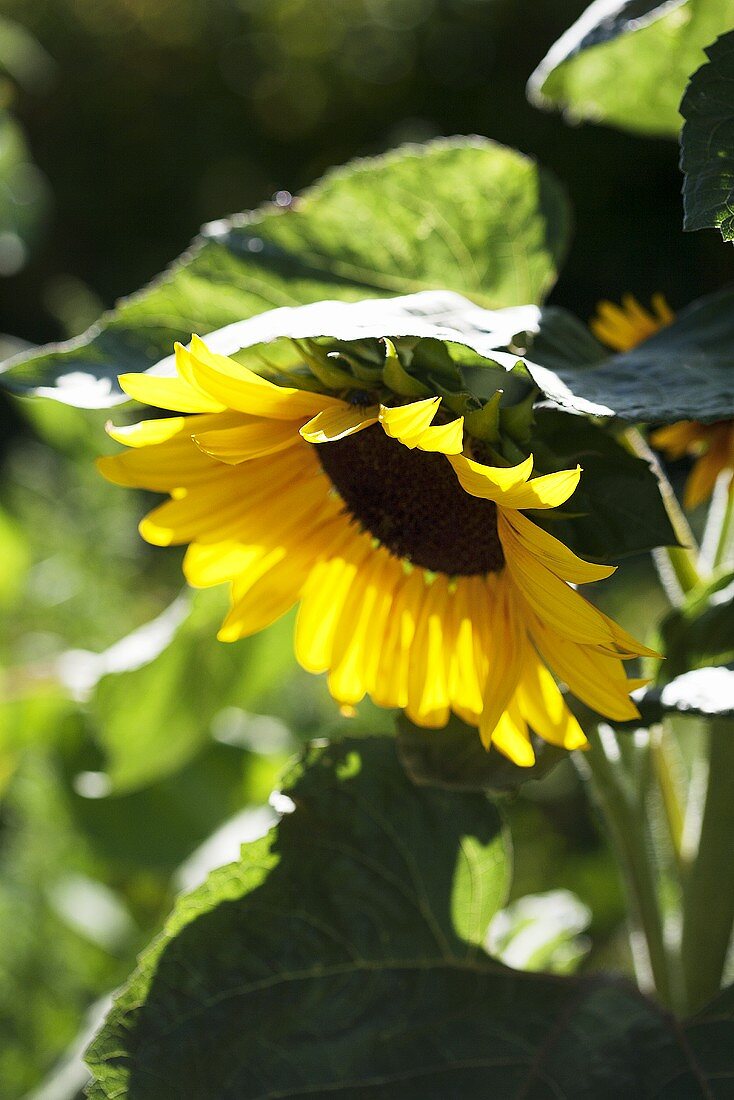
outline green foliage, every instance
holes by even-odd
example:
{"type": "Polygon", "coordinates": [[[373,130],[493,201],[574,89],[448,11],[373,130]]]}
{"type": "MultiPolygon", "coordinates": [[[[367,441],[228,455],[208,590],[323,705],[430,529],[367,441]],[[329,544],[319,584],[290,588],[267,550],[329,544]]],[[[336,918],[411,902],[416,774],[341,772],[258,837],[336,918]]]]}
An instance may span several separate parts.
{"type": "Polygon", "coordinates": [[[50,757],[27,755],[3,803],[3,826],[0,832],[0,936],[4,945],[0,960],[0,1095],[7,1098],[24,1096],[74,1038],[89,1004],[123,979],[136,952],[142,948],[171,897],[156,882],[146,885],[151,909],[138,908],[133,917],[118,881],[99,882],[104,873],[85,835],[74,825],[57,765],[50,757]],[[87,925],[75,924],[61,899],[81,883],[96,882],[107,899],[114,885],[118,913],[127,914],[115,926],[108,910],[95,909],[79,892],[75,912],[87,925]]]}
{"type": "Polygon", "coordinates": [[[734,101],[731,85],[734,78],[734,32],[729,32],[705,50],[709,60],[692,77],[681,104],[681,113],[686,120],[681,135],[681,168],[685,176],[683,192],[684,204],[684,227],[687,231],[717,226],[726,242],[734,239],[734,101]]]}
{"type": "Polygon", "coordinates": [[[727,1048],[732,1009],[725,1002],[692,1021],[682,1033],[657,1009],[621,982],[602,978],[564,979],[517,973],[488,958],[479,945],[504,893],[505,861],[498,817],[480,795],[413,788],[401,771],[390,741],[353,742],[334,748],[312,750],[286,790],[296,807],[270,836],[244,849],[241,861],[216,872],[201,889],[180,901],[161,938],[148,950],[87,1055],[96,1079],[91,1096],[225,1098],[298,1093],[398,1097],[473,1095],[477,1089],[512,1098],[541,1089],[566,1096],[673,1095],[696,1095],[699,1088],[721,1096],[716,1076],[727,1048]]]}
{"type": "Polygon", "coordinates": [[[562,108],[568,119],[601,122],[642,134],[675,137],[681,128],[679,104],[690,74],[702,63],[704,48],[734,23],[734,0],[631,0],[614,5],[592,6],[554,46],[532,75],[529,85],[529,97],[539,106],[562,108]]]}
{"type": "Polygon", "coordinates": [[[534,518],[582,556],[607,562],[659,546],[674,545],[678,542],[662,500],[658,479],[647,463],[633,456],[607,431],[587,418],[542,410],[537,416],[532,442],[535,458],[541,469],[560,470],[579,463],[583,472],[578,488],[562,510],[566,518],[553,513],[539,514],[534,518]]]}
{"type": "Polygon", "coordinates": [[[666,659],[660,673],[667,679],[672,679],[693,668],[715,664],[734,662],[734,572],[727,571],[692,591],[681,606],[671,610],[661,624],[661,634],[665,649],[666,659]]]}
{"type": "Polygon", "coordinates": [[[188,340],[193,331],[202,335],[268,309],[330,299],[347,300],[408,293],[440,286],[467,294],[486,307],[501,307],[539,300],[551,288],[568,243],[569,215],[564,194],[553,178],[517,152],[480,138],[435,141],[424,146],[409,146],[380,158],[357,161],[326,176],[285,210],[272,203],[258,211],[206,226],[203,238],[167,274],[142,293],[126,301],[81,338],[65,346],[25,357],[4,375],[5,382],[20,389],[58,387],[55,397],[99,407],[120,400],[115,380],[119,372],[144,370],[170,352],[175,340],[188,340]],[[98,381],[90,396],[75,397],[78,371],[98,381]]]}
{"type": "Polygon", "coordinates": [[[536,381],[547,395],[556,399],[561,406],[602,416],[614,415],[623,420],[668,423],[683,419],[711,421],[734,416],[734,385],[729,348],[734,334],[734,287],[730,286],[702,298],[681,310],[673,322],[629,351],[600,360],[596,342],[587,341],[589,357],[585,364],[580,357],[579,341],[573,340],[568,361],[564,363],[559,325],[566,331],[573,326],[568,317],[557,310],[541,312],[539,338],[528,351],[528,366],[536,381]],[[546,319],[551,329],[545,337],[546,319]]]}
{"type": "MultiPolygon", "coordinates": [[[[112,786],[119,792],[149,783],[189,762],[210,738],[213,718],[228,707],[256,709],[293,667],[290,621],[241,643],[226,645],[216,642],[216,632],[228,605],[224,590],[196,594],[194,610],[179,623],[172,635],[166,632],[159,642],[160,649],[149,662],[143,659],[143,641],[139,633],[113,647],[117,651],[125,647],[135,666],[107,672],[94,686],[86,707],[105,755],[105,768],[112,786]]],[[[79,668],[80,655],[71,655],[69,661],[79,668]]],[[[142,629],[149,631],[153,623],[142,629]]]]}
{"type": "Polygon", "coordinates": [[[397,719],[397,752],[403,766],[413,782],[422,787],[433,787],[458,791],[485,791],[497,794],[516,791],[521,785],[531,780],[542,778],[568,754],[533,735],[533,745],[536,755],[536,763],[530,768],[521,768],[496,750],[487,752],[481,742],[478,731],[452,715],[447,726],[438,730],[426,729],[415,725],[403,713],[397,719]]]}

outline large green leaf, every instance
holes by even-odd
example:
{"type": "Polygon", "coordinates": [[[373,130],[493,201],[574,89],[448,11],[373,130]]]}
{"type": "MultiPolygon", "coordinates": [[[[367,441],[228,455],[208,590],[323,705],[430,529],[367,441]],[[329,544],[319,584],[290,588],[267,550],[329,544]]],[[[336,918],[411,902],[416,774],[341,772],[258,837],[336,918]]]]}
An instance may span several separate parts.
{"type": "Polygon", "coordinates": [[[96,1079],[93,1098],[228,1100],[282,1096],[356,1096],[386,1099],[483,1095],[514,1097],[722,1096],[733,1059],[725,1025],[731,1026],[732,1007],[723,1001],[681,1029],[624,982],[597,977],[576,980],[517,973],[489,959],[479,945],[505,889],[505,859],[497,814],[481,795],[417,789],[403,776],[391,741],[354,742],[312,751],[286,791],[295,808],[268,838],[244,848],[241,861],[215,872],[203,887],[180,901],[163,934],[145,955],[87,1055],[96,1079]]]}
{"type": "Polygon", "coordinates": [[[704,61],[704,48],[734,24],[734,0],[619,0],[618,4],[600,0],[592,5],[551,49],[529,80],[528,94],[538,106],[561,108],[569,119],[600,122],[643,134],[676,137],[682,124],[678,108],[689,76],[704,61]]]}
{"type": "Polygon", "coordinates": [[[562,407],[604,416],[616,416],[623,420],[664,423],[684,419],[711,421],[734,416],[734,377],[732,348],[734,340],[734,286],[730,285],[687,306],[672,323],[630,351],[599,360],[596,342],[587,343],[589,358],[584,365],[577,329],[562,310],[541,311],[538,336],[528,352],[528,366],[537,384],[562,407]],[[563,355],[563,331],[569,332],[567,362],[563,355]]]}
{"type": "Polygon", "coordinates": [[[539,301],[551,287],[568,241],[569,213],[565,195],[556,181],[526,156],[482,138],[458,138],[405,147],[380,157],[355,161],[327,175],[285,209],[270,203],[258,211],[208,225],[200,239],[166,274],[141,293],[125,301],[79,339],[16,359],[3,377],[7,384],[20,389],[59,388],[55,396],[75,402],[80,381],[96,383],[88,400],[99,407],[119,400],[115,379],[120,372],[145,370],[171,351],[175,339],[187,341],[193,331],[202,335],[271,308],[334,299],[349,301],[442,287],[464,293],[485,307],[494,308],[539,301]]]}
{"type": "Polygon", "coordinates": [[[710,60],[693,75],[681,104],[681,112],[686,120],[681,135],[681,168],[685,175],[683,191],[684,207],[684,227],[687,231],[717,226],[726,242],[734,239],[734,31],[722,37],[705,51],[710,60]]]}

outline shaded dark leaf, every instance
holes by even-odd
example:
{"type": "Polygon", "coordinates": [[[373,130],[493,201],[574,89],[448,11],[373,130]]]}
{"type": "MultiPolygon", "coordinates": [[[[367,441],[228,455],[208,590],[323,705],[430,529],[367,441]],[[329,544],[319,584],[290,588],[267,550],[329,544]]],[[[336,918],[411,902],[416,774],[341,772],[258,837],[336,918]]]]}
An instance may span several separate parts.
{"type": "Polygon", "coordinates": [[[219,1100],[314,1095],[375,1097],[381,1100],[484,1095],[512,1098],[724,1097],[731,1072],[732,1005],[722,1000],[682,1029],[624,982],[601,977],[567,979],[514,972],[490,959],[478,946],[505,891],[506,865],[498,816],[482,795],[413,787],[398,763],[393,742],[372,740],[312,750],[286,790],[296,808],[268,838],[244,848],[241,861],[215,872],[201,889],[181,899],[162,936],[145,955],[87,1055],[96,1079],[90,1095],[95,1098],[219,1100]]]}
{"type": "Polygon", "coordinates": [[[485,791],[497,793],[514,791],[527,781],[541,778],[569,754],[563,750],[555,748],[533,734],[533,745],[536,755],[536,764],[529,768],[520,768],[497,750],[486,752],[476,730],[452,715],[447,726],[440,730],[425,729],[417,726],[402,714],[397,721],[397,750],[399,758],[412,781],[418,785],[460,791],[485,791]]]}
{"type": "MultiPolygon", "coordinates": [[[[683,419],[713,421],[734,416],[734,372],[732,368],[732,348],[734,340],[734,285],[700,299],[681,310],[673,322],[628,352],[585,364],[579,361],[576,342],[572,346],[567,362],[563,363],[559,340],[553,342],[540,338],[528,351],[529,367],[540,388],[561,406],[603,416],[617,416],[623,420],[668,423],[683,419]],[[548,373],[533,366],[537,361],[548,373]]],[[[551,329],[556,331],[558,319],[555,313],[551,318],[551,329]]],[[[543,310],[540,323],[541,338],[543,333],[543,310]]]]}
{"type": "Polygon", "coordinates": [[[683,189],[684,209],[684,229],[691,230],[714,227],[719,229],[725,242],[734,240],[734,31],[720,38],[705,51],[710,60],[694,73],[681,103],[681,113],[686,120],[681,133],[681,168],[685,176],[683,189]]]}
{"type": "Polygon", "coordinates": [[[533,452],[541,469],[558,470],[580,464],[583,471],[579,485],[574,494],[563,507],[563,511],[573,515],[573,519],[559,519],[549,513],[539,513],[534,519],[582,556],[606,563],[659,546],[676,544],[677,540],[663,503],[656,475],[646,462],[633,456],[606,431],[588,419],[557,412],[548,411],[538,413],[532,441],[533,452]]]}

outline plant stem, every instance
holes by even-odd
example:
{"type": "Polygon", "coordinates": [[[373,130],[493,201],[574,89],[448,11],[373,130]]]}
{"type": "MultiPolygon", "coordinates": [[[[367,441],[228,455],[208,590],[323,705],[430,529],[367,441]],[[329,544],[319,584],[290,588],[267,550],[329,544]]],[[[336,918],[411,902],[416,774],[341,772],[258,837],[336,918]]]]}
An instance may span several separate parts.
{"type": "Polygon", "coordinates": [[[734,834],[734,730],[729,722],[713,720],[709,732],[709,762],[708,783],[697,854],[690,869],[684,889],[682,945],[682,958],[688,1011],[695,1011],[718,993],[731,937],[734,920],[734,877],[731,864],[731,839],[734,834]]]}
{"type": "Polygon", "coordinates": [[[662,1003],[669,1007],[673,1005],[673,986],[669,959],[664,940],[663,924],[652,852],[652,844],[644,814],[639,811],[625,778],[616,737],[610,727],[604,725],[588,732],[591,750],[582,758],[591,775],[592,785],[602,814],[605,819],[628,899],[633,933],[637,933],[632,942],[638,983],[644,992],[655,992],[662,1003]],[[638,937],[644,940],[646,958],[640,959],[640,952],[634,950],[638,937]]]}
{"type": "Polygon", "coordinates": [[[732,564],[732,557],[734,557],[734,476],[728,485],[727,500],[721,524],[717,546],[714,555],[713,564],[714,568],[721,566],[732,564]]]}
{"type": "Polygon", "coordinates": [[[658,480],[663,501],[676,537],[681,545],[653,551],[653,557],[663,586],[672,603],[681,603],[681,597],[693,589],[700,581],[697,560],[697,546],[692,531],[658,459],[640,432],[633,427],[624,432],[623,441],[630,451],[650,464],[658,480]],[[669,564],[681,593],[675,592],[666,573],[663,561],[669,564]]]}
{"type": "Polygon", "coordinates": [[[662,805],[669,838],[677,865],[680,869],[683,859],[684,814],[681,799],[680,764],[674,754],[674,747],[666,736],[666,731],[661,725],[650,730],[650,755],[653,771],[661,797],[662,805]]]}

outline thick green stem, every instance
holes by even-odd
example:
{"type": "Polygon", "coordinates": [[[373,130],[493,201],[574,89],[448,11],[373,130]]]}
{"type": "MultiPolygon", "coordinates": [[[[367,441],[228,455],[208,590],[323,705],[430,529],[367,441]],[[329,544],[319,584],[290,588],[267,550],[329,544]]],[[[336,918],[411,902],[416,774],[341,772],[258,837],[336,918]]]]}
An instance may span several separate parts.
{"type": "Polygon", "coordinates": [[[732,872],[731,841],[734,834],[734,730],[731,723],[713,721],[709,735],[709,775],[698,850],[689,872],[684,889],[682,957],[688,1011],[695,1011],[719,992],[734,921],[734,876],[732,872]]]}
{"type": "Polygon", "coordinates": [[[681,545],[662,549],[653,552],[653,558],[660,574],[661,582],[672,602],[680,603],[667,575],[665,565],[669,565],[682,594],[685,595],[699,583],[700,579],[697,561],[698,557],[696,542],[690,527],[671,486],[656,456],[638,430],[630,427],[624,434],[623,441],[631,452],[649,463],[657,476],[662,497],[676,537],[681,545]]]}
{"type": "Polygon", "coordinates": [[[680,764],[674,753],[674,746],[666,736],[666,731],[662,726],[650,730],[650,745],[649,749],[653,772],[660,793],[662,806],[669,839],[677,866],[681,868],[683,861],[684,815],[681,795],[680,764]]]}
{"type": "Polygon", "coordinates": [[[648,826],[627,785],[615,735],[609,726],[587,732],[592,749],[582,758],[591,775],[592,785],[602,814],[605,819],[628,899],[633,936],[633,950],[638,982],[644,992],[654,992],[662,1003],[671,1008],[675,1002],[670,962],[664,940],[664,928],[648,826]],[[644,944],[645,958],[641,960],[638,947],[640,938],[644,944]]]}

